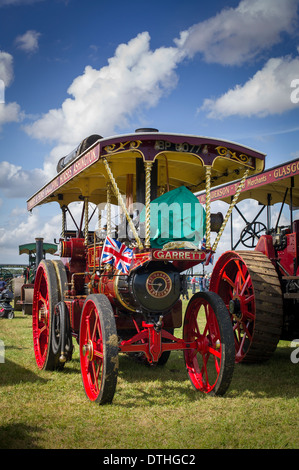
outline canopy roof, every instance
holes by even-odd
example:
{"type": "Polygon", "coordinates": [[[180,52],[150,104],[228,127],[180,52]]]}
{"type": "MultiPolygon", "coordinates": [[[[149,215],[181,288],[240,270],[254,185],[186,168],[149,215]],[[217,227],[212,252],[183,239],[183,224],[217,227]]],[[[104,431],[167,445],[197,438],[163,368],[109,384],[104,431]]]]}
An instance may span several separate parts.
{"type": "MultiPolygon", "coordinates": [[[[20,255],[26,253],[26,254],[35,253],[36,251],[36,243],[27,243],[29,244],[24,244],[19,246],[19,253],[20,255]]],[[[43,251],[46,253],[52,254],[56,253],[57,249],[57,245],[55,244],[47,243],[43,243],[43,251]]]]}
{"type": "Polygon", "coordinates": [[[50,202],[56,201],[62,206],[80,200],[84,197],[88,197],[90,202],[98,204],[106,201],[106,189],[109,177],[102,159],[106,159],[109,165],[121,193],[126,194],[127,175],[133,175],[131,180],[133,201],[136,202],[136,180],[141,180],[136,161],[157,161],[157,184],[160,188],[164,186],[169,190],[184,186],[194,192],[205,188],[205,166],[212,166],[211,176],[212,186],[233,181],[243,175],[244,170],[248,168],[250,175],[260,173],[264,168],[265,154],[233,142],[204,137],[176,134],[166,134],[158,132],[138,132],[136,133],[100,139],[66,166],[61,172],[27,201],[27,210],[32,210],[35,206],[50,202]]]}
{"type": "MultiPolygon", "coordinates": [[[[285,203],[290,205],[292,196],[292,203],[294,207],[299,207],[299,158],[274,167],[258,175],[247,178],[245,185],[240,194],[238,201],[246,199],[254,199],[264,205],[279,203],[283,202],[285,197],[285,203]],[[289,190],[292,186],[292,191],[289,190]]],[[[235,193],[238,182],[220,186],[211,191],[211,201],[221,200],[228,203],[231,203],[231,198],[235,193]]],[[[205,191],[197,194],[199,200],[203,205],[205,202],[205,191]]]]}

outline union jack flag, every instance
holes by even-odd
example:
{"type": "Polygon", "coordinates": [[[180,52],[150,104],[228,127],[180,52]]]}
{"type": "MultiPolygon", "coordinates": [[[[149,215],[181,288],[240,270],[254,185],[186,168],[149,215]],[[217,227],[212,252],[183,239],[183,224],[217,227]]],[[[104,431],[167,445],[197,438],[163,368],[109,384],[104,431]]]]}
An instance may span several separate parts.
{"type": "Polygon", "coordinates": [[[203,237],[201,245],[201,250],[205,250],[206,248],[206,239],[207,238],[203,237]]]}
{"type": "Polygon", "coordinates": [[[129,270],[133,256],[133,250],[129,249],[126,245],[108,236],[107,236],[104,244],[102,252],[101,263],[105,263],[113,265],[117,269],[121,271],[125,274],[129,273],[129,270]]]}
{"type": "Polygon", "coordinates": [[[211,253],[207,253],[206,256],[206,260],[205,265],[207,266],[209,264],[213,264],[214,260],[214,254],[210,252],[211,253]]]}

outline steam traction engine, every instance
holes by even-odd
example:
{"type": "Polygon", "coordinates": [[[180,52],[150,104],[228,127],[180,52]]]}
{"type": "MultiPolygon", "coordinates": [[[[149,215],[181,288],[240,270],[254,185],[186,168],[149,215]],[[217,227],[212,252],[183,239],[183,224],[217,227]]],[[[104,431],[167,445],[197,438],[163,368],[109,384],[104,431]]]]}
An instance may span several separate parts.
{"type": "MultiPolygon", "coordinates": [[[[248,178],[239,196],[239,200],[256,199],[260,205],[258,212],[251,221],[248,222],[236,204],[235,208],[246,223],[238,241],[232,245],[232,249],[222,254],[214,267],[209,288],[222,297],[230,313],[234,335],[236,355],[236,362],[250,363],[263,362],[271,357],[280,339],[292,341],[299,337],[299,220],[294,220],[293,210],[299,208],[299,160],[294,160],[272,168],[258,175],[248,178]],[[271,208],[275,203],[280,205],[276,222],[271,226],[271,208]],[[289,205],[289,221],[283,213],[284,205],[289,205]],[[261,215],[266,207],[266,224],[259,221],[261,215]],[[247,250],[234,251],[241,242],[247,250]]],[[[219,188],[210,194],[210,199],[215,201],[219,199],[229,203],[235,191],[235,184],[230,184],[219,188]]],[[[201,195],[198,200],[205,202],[201,195]]]]}
{"type": "Polygon", "coordinates": [[[265,155],[233,143],[202,137],[160,133],[156,130],[140,129],[133,134],[106,138],[91,135],[70,155],[59,162],[57,176],[28,200],[28,211],[43,203],[58,201],[62,212],[62,229],[59,244],[60,260],[42,260],[36,272],[33,301],[33,334],[35,358],[39,369],[62,369],[67,361],[71,360],[73,338],[79,343],[81,371],[85,391],[89,399],[102,404],[112,401],[115,392],[118,370],[118,353],[126,353],[141,356],[150,364],[165,364],[171,351],[182,349],[188,375],[194,388],[208,394],[224,394],[231,382],[235,357],[232,327],[225,304],[217,294],[208,292],[194,294],[188,304],[183,321],[181,296],[188,296],[185,271],[200,263],[208,263],[216,247],[234,205],[247,177],[263,171],[265,155]],[[211,186],[233,180],[242,177],[234,199],[225,218],[220,214],[211,214],[209,196],[204,210],[193,192],[205,188],[209,195],[211,186]],[[77,224],[74,216],[81,200],[82,212],[77,224]],[[176,337],[173,332],[183,324],[183,338],[176,337]],[[99,219],[96,229],[90,230],[93,214],[99,219]],[[76,230],[68,230],[66,223],[70,215],[76,230]],[[218,234],[212,247],[211,240],[212,230],[218,234]],[[204,249],[200,247],[204,236],[206,240],[204,249]]]}

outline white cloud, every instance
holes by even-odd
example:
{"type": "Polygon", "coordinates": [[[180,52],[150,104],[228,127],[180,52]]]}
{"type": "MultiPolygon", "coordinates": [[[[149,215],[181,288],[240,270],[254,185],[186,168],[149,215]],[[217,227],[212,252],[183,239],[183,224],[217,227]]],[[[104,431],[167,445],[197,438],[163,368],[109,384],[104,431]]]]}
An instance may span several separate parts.
{"type": "Polygon", "coordinates": [[[13,56],[10,54],[6,52],[2,51],[0,51],[0,78],[4,83],[6,87],[9,86],[13,79],[13,56]]]}
{"type": "Polygon", "coordinates": [[[54,238],[59,236],[61,228],[61,216],[60,214],[53,217],[47,222],[41,224],[41,218],[38,209],[32,213],[27,213],[26,216],[10,214],[10,220],[9,225],[2,229],[0,229],[0,241],[1,259],[2,263],[9,262],[13,259],[17,262],[18,260],[17,251],[17,247],[21,244],[33,242],[36,237],[42,237],[47,242],[53,243],[54,238]]]}
{"type": "Polygon", "coordinates": [[[20,107],[16,102],[9,103],[5,104],[5,88],[11,84],[13,80],[13,59],[12,55],[4,51],[0,51],[0,77],[1,83],[0,85],[4,83],[4,89],[1,88],[0,105],[0,132],[3,125],[10,122],[18,122],[22,119],[22,115],[20,107]]]}
{"type": "Polygon", "coordinates": [[[21,112],[20,107],[17,103],[13,102],[14,103],[7,103],[9,104],[1,103],[0,104],[0,132],[3,125],[10,122],[18,122],[20,121],[22,117],[22,113],[21,112]]]}
{"type": "Polygon", "coordinates": [[[27,133],[35,138],[55,141],[61,145],[74,145],[87,136],[93,133],[99,133],[104,136],[114,133],[117,128],[125,127],[130,116],[142,108],[155,106],[163,95],[176,86],[178,80],[174,70],[181,59],[181,53],[175,48],[161,48],[151,51],[149,46],[150,38],[148,32],[143,32],[126,44],[122,44],[118,46],[113,57],[108,60],[108,65],[98,70],[90,66],[86,67],[83,74],[77,77],[69,87],[68,92],[71,97],[66,99],[59,109],[52,109],[31,125],[26,127],[27,133]]]}
{"type": "Polygon", "coordinates": [[[298,0],[242,0],[236,8],[225,8],[215,16],[197,24],[180,34],[180,38],[175,41],[178,47],[185,51],[188,56],[192,57],[197,53],[201,53],[206,62],[227,65],[239,65],[258,56],[262,51],[281,41],[281,34],[285,32],[290,33],[294,31],[298,16],[297,14],[298,0]]]}
{"type": "MultiPolygon", "coordinates": [[[[54,239],[58,240],[61,232],[61,211],[56,203],[55,215],[50,215],[38,207],[31,213],[19,208],[14,209],[10,212],[8,221],[0,230],[0,241],[1,263],[24,262],[24,258],[19,257],[18,250],[18,246],[22,244],[34,242],[35,237],[39,237],[43,238],[45,242],[53,243],[54,239]]],[[[82,203],[72,203],[71,211],[77,221],[82,213],[82,203]]],[[[67,217],[68,221],[68,227],[71,231],[74,228],[70,217],[67,217]]],[[[91,225],[93,227],[94,220],[91,225]]]]}
{"type": "Polygon", "coordinates": [[[11,6],[24,5],[28,5],[36,3],[45,0],[0,0],[0,8],[4,6],[11,6]]]}
{"type": "Polygon", "coordinates": [[[0,187],[5,196],[11,198],[25,197],[32,194],[48,181],[49,177],[42,169],[27,170],[23,170],[21,166],[18,166],[6,161],[2,161],[0,164],[0,187]]]}
{"type": "MultiPolygon", "coordinates": [[[[0,163],[0,187],[7,197],[27,197],[56,175],[56,164],[60,157],[68,154],[83,138],[94,133],[109,135],[115,133],[117,128],[125,127],[131,115],[143,107],[151,107],[156,105],[161,97],[176,86],[177,80],[175,69],[181,57],[176,48],[160,48],[152,52],[149,45],[150,39],[149,35],[146,31],[125,44],[118,45],[114,56],[108,60],[108,65],[98,70],[90,66],[86,67],[83,74],[74,79],[68,90],[70,97],[66,99],[59,109],[52,109],[32,124],[24,127],[28,134],[36,139],[53,141],[56,145],[45,159],[42,169],[38,169],[25,171],[20,167],[7,162],[0,163]],[[32,188],[32,181],[37,182],[38,187],[32,188]]],[[[9,122],[20,120],[21,110],[15,102],[5,107],[0,108],[0,125],[9,122]]]]}
{"type": "Polygon", "coordinates": [[[16,44],[19,49],[24,51],[27,53],[33,53],[37,52],[39,46],[38,42],[39,36],[40,38],[41,33],[38,32],[33,30],[28,30],[27,32],[22,35],[18,36],[15,41],[16,44]]]}
{"type": "Polygon", "coordinates": [[[282,113],[292,109],[296,106],[291,99],[292,88],[290,86],[293,79],[298,76],[299,66],[299,57],[293,58],[287,56],[268,60],[264,67],[242,86],[238,85],[217,99],[206,99],[200,110],[208,111],[208,117],[213,118],[220,118],[234,115],[245,116],[255,116],[263,117],[269,115],[282,113]]]}

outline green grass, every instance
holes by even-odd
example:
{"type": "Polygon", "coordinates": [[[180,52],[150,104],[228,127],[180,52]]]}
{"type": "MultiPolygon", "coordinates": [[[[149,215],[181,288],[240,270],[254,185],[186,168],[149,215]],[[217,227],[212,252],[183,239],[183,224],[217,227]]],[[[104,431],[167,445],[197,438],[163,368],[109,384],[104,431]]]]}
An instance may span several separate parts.
{"type": "Polygon", "coordinates": [[[194,391],[185,370],[182,352],[174,351],[163,368],[151,368],[135,362],[120,354],[120,369],[115,397],[112,405],[99,406],[86,398],[82,383],[77,344],[73,361],[67,364],[63,372],[38,371],[33,354],[31,317],[17,312],[14,320],[0,319],[0,338],[5,344],[5,362],[0,364],[0,448],[13,449],[201,449],[258,449],[262,448],[279,449],[299,447],[298,425],[299,405],[299,364],[293,364],[290,360],[291,349],[288,342],[281,342],[274,355],[266,365],[236,365],[233,380],[225,397],[211,397],[194,391]]]}

